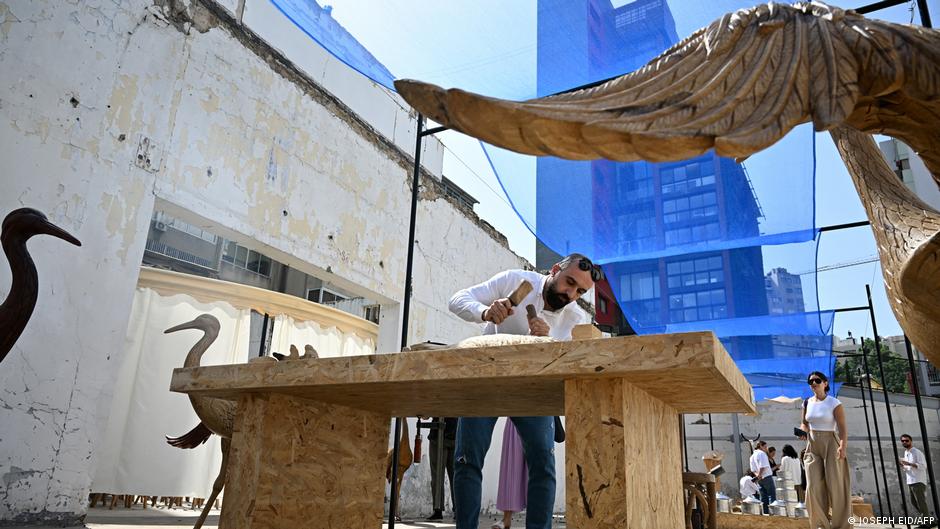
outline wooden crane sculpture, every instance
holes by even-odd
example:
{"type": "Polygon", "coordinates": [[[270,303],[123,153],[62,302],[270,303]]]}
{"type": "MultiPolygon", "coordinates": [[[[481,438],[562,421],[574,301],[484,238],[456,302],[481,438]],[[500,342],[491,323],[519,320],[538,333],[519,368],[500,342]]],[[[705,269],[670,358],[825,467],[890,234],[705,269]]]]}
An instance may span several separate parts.
{"type": "Polygon", "coordinates": [[[26,245],[27,241],[34,235],[45,234],[59,238],[77,246],[82,246],[80,241],[48,220],[44,214],[32,208],[20,208],[9,213],[5,218],[0,229],[0,241],[10,266],[12,278],[11,287],[6,299],[0,307],[0,363],[5,358],[27,325],[38,299],[38,274],[26,245]]]}
{"type": "MultiPolygon", "coordinates": [[[[167,442],[174,447],[186,449],[194,448],[204,443],[213,433],[221,437],[222,460],[219,473],[213,485],[212,491],[193,529],[201,528],[207,517],[214,502],[224,486],[230,446],[237,406],[236,402],[208,397],[189,396],[191,403],[201,422],[189,432],[179,437],[167,437],[167,442]]],[[[201,330],[203,335],[190,350],[184,361],[183,367],[196,367],[200,365],[200,359],[219,335],[220,324],[217,318],[208,314],[202,314],[193,320],[167,329],[164,333],[171,333],[189,329],[201,330]]]]}
{"type": "Polygon", "coordinates": [[[936,181],[940,184],[940,31],[867,19],[858,14],[815,2],[784,5],[771,3],[727,14],[664,52],[641,69],[590,89],[520,102],[505,101],[410,80],[396,81],[397,90],[415,109],[440,124],[516,152],[581,160],[606,158],[617,161],[671,161],[691,158],[713,148],[718,155],[743,158],[772,145],[798,124],[812,120],[816,131],[830,131],[855,183],[876,237],[888,298],[899,321],[912,342],[935,364],[940,364],[940,214],[921,201],[892,173],[868,133],[886,134],[902,140],[918,152],[936,181]]]}
{"type": "MultiPolygon", "coordinates": [[[[225,484],[229,452],[237,408],[237,402],[208,397],[201,397],[190,395],[190,401],[201,422],[183,436],[166,438],[168,444],[181,449],[192,449],[205,443],[212,434],[220,435],[221,439],[222,460],[219,473],[213,485],[212,491],[193,529],[201,529],[215,501],[225,484]]],[[[203,336],[190,350],[184,361],[183,367],[198,367],[202,356],[217,338],[220,331],[220,324],[217,318],[209,314],[202,314],[193,320],[165,330],[165,334],[191,329],[203,331],[203,336]]],[[[305,356],[300,356],[296,346],[290,345],[290,357],[274,353],[284,360],[316,358],[318,353],[309,343],[305,348],[305,356]]],[[[260,357],[252,361],[277,361],[272,357],[260,357]]]]}

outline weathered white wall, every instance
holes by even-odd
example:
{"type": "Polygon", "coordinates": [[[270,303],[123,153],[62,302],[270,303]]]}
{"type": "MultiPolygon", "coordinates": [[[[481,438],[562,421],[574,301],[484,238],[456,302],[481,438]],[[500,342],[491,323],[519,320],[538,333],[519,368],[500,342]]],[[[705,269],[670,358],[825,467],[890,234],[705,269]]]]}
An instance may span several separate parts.
{"type": "MultiPolygon", "coordinates": [[[[99,438],[106,422],[149,221],[156,200],[167,211],[246,244],[296,268],[383,303],[381,350],[397,347],[410,194],[410,153],[415,123],[401,120],[400,104],[381,92],[372,102],[378,109],[367,121],[343,104],[342,82],[329,95],[251,34],[192,3],[192,20],[143,0],[119,2],[20,0],[0,4],[0,189],[0,213],[25,205],[40,209],[84,242],[81,249],[45,236],[29,244],[39,269],[41,292],[33,319],[0,370],[0,521],[74,521],[83,515],[99,438]],[[146,137],[152,147],[138,160],[138,144],[146,137]]],[[[446,299],[456,289],[522,263],[477,222],[440,197],[434,179],[426,179],[420,206],[411,340],[455,340],[475,331],[446,313],[446,299]]],[[[0,296],[6,296],[10,280],[7,268],[0,264],[0,296]]],[[[227,1],[220,13],[237,10],[237,2],[227,1]]]]}

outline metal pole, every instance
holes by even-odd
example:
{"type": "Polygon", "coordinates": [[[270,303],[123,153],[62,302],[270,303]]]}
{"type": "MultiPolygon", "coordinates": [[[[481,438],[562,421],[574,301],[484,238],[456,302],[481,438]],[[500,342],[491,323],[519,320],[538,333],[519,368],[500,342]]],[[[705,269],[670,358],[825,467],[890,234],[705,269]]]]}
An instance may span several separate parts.
{"type": "Polygon", "coordinates": [[[733,431],[732,436],[732,446],[734,447],[735,455],[735,465],[737,478],[738,482],[744,475],[741,455],[740,450],[740,442],[741,436],[739,422],[737,412],[732,415],[732,427],[733,431]]]}
{"type": "Polygon", "coordinates": [[[894,455],[894,459],[902,502],[902,509],[906,520],[909,516],[906,500],[906,496],[903,485],[905,482],[899,461],[899,455],[896,440],[896,436],[890,404],[889,394],[880,351],[880,339],[878,335],[875,316],[872,303],[870,285],[866,284],[866,290],[870,315],[875,343],[875,356],[878,362],[884,396],[892,447],[894,455]]]}
{"type": "Polygon", "coordinates": [[[709,412],[708,416],[709,426],[709,433],[710,447],[713,452],[714,450],[714,441],[712,423],[712,416],[709,412]]]}
{"type": "MultiPolygon", "coordinates": [[[[416,143],[414,158],[415,162],[413,174],[409,231],[409,239],[407,249],[407,257],[402,319],[401,344],[402,349],[407,345],[408,335],[408,325],[412,284],[412,276],[414,253],[415,227],[420,175],[420,161],[422,142],[422,131],[424,123],[424,116],[418,113],[416,143]]],[[[389,529],[395,529],[395,516],[398,505],[398,495],[395,490],[398,474],[398,461],[400,449],[401,423],[402,419],[396,416],[395,423],[395,435],[393,443],[392,469],[391,474],[392,492],[390,501],[389,524],[389,529]]]]}
{"type": "Polygon", "coordinates": [[[262,325],[261,334],[261,338],[259,346],[258,356],[261,357],[265,356],[265,348],[267,340],[267,333],[269,318],[269,314],[265,313],[262,325]]]}
{"type": "Polygon", "coordinates": [[[912,348],[911,343],[905,333],[905,343],[912,379],[912,384],[915,397],[921,434],[923,445],[923,450],[926,460],[929,480],[934,507],[934,515],[940,514],[940,502],[938,502],[938,498],[935,475],[934,475],[932,458],[930,452],[923,406],[916,374],[912,348]]]}
{"type": "MultiPolygon", "coordinates": [[[[882,481],[884,485],[885,499],[888,506],[888,514],[893,520],[893,510],[890,495],[887,484],[887,477],[885,466],[879,426],[871,382],[871,374],[866,353],[863,346],[862,350],[863,354],[862,358],[868,384],[869,400],[871,402],[872,414],[872,419],[875,429],[875,437],[877,444],[882,476],[882,481]]],[[[884,515],[883,506],[880,514],[884,515]]],[[[862,338],[863,343],[865,338],[862,338]]]]}
{"type": "MultiPolygon", "coordinates": [[[[870,451],[873,468],[876,468],[877,462],[875,457],[874,448],[871,436],[871,431],[869,423],[868,413],[865,395],[864,379],[869,375],[866,373],[865,377],[860,377],[860,391],[863,403],[863,408],[870,451]]],[[[884,513],[884,509],[878,477],[877,470],[873,474],[875,479],[876,491],[878,499],[880,513],[884,513]]],[[[872,401],[873,415],[874,413],[874,404],[872,401]]]]}
{"type": "Polygon", "coordinates": [[[929,11],[926,0],[917,0],[919,11],[921,17],[922,25],[927,28],[932,28],[932,25],[930,17],[929,11]]]}
{"type": "Polygon", "coordinates": [[[680,427],[681,431],[682,439],[682,444],[684,456],[684,464],[685,472],[690,472],[686,432],[685,423],[685,414],[679,414],[680,427]]]}
{"type": "Polygon", "coordinates": [[[437,487],[434,492],[434,508],[439,509],[443,512],[445,504],[444,499],[444,472],[445,468],[444,453],[444,447],[446,440],[445,434],[446,428],[445,417],[437,417],[437,467],[431,470],[436,473],[437,481],[437,487]]]}

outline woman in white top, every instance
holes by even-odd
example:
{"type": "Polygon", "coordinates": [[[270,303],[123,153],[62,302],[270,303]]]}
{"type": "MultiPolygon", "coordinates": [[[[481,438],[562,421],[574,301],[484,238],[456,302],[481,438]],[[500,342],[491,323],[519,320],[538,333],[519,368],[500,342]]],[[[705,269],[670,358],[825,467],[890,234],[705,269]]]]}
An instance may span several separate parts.
{"type": "Polygon", "coordinates": [[[785,480],[790,480],[797,493],[798,501],[804,501],[801,484],[802,466],[800,459],[794,448],[787,443],[782,449],[783,457],[780,464],[780,473],[785,480]]]}
{"type": "Polygon", "coordinates": [[[837,398],[826,395],[829,389],[828,379],[825,374],[814,370],[806,379],[815,394],[804,401],[802,417],[802,428],[810,433],[804,459],[807,482],[806,501],[811,529],[852,529],[847,519],[851,514],[850,481],[847,461],[845,455],[848,436],[843,406],[837,398]],[[831,507],[832,517],[827,516],[831,507]]]}

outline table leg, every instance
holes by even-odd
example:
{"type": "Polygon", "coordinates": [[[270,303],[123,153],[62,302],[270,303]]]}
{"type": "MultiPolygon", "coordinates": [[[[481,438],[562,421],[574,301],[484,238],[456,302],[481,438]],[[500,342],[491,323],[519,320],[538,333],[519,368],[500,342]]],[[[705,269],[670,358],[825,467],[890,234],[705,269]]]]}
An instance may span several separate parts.
{"type": "Polygon", "coordinates": [[[574,529],[629,527],[675,529],[683,526],[683,488],[677,410],[621,379],[576,379],[566,381],[565,389],[566,439],[566,509],[567,527],[574,529]]]}
{"type": "Polygon", "coordinates": [[[390,419],[387,415],[277,394],[243,396],[235,423],[220,527],[226,529],[290,529],[306,527],[336,528],[357,527],[382,527],[386,453],[388,445],[390,419]]]}

